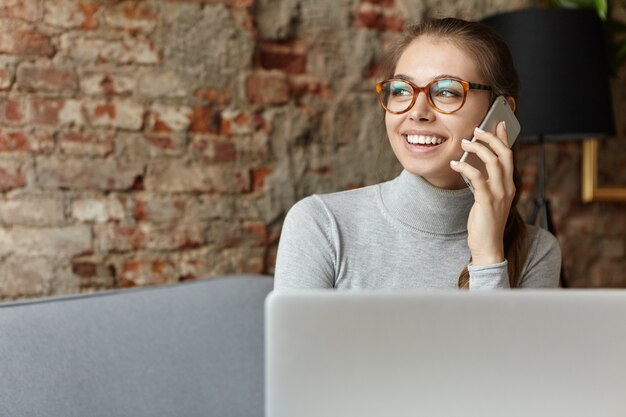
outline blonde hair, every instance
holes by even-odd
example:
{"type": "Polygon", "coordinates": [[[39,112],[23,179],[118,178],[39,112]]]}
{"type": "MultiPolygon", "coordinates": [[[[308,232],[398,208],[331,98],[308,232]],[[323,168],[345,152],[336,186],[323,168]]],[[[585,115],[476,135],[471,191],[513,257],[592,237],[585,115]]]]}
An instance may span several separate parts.
{"type": "MultiPolygon", "coordinates": [[[[497,32],[488,26],[481,23],[452,18],[428,19],[421,23],[407,27],[400,38],[387,54],[383,67],[385,78],[391,78],[394,74],[397,63],[405,49],[415,40],[423,35],[439,40],[451,42],[473,57],[483,81],[493,87],[492,98],[501,95],[518,100],[519,80],[509,48],[497,32]]],[[[506,223],[503,240],[505,257],[508,261],[508,275],[511,288],[519,286],[519,281],[528,253],[527,226],[517,209],[522,187],[519,171],[515,166],[513,176],[516,192],[506,223]]],[[[458,284],[459,288],[469,288],[469,272],[465,267],[460,273],[458,284]]]]}

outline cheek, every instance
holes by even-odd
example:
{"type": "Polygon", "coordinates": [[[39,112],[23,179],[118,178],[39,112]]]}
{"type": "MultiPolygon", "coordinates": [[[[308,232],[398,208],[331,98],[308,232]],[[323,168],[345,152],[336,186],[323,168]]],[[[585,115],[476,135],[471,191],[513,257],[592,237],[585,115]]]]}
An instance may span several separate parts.
{"type": "Polygon", "coordinates": [[[462,138],[471,139],[475,127],[479,126],[486,112],[477,111],[479,112],[473,112],[466,114],[461,117],[449,121],[447,125],[452,132],[454,136],[458,138],[462,138]]]}
{"type": "Polygon", "coordinates": [[[472,134],[473,130],[479,123],[474,123],[473,119],[469,119],[465,119],[455,120],[454,124],[448,124],[455,138],[466,139],[471,139],[472,134]]]}
{"type": "Polygon", "coordinates": [[[402,120],[402,116],[398,115],[394,115],[387,112],[385,112],[385,124],[387,132],[390,134],[395,132],[399,126],[402,120]]]}

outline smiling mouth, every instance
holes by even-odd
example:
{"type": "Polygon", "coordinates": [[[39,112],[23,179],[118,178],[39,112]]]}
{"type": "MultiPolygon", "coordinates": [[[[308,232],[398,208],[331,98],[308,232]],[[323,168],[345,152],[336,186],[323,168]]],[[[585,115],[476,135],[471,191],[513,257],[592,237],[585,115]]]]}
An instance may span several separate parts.
{"type": "Polygon", "coordinates": [[[422,135],[403,135],[408,143],[412,145],[437,145],[441,144],[447,140],[447,139],[439,137],[422,135]]]}

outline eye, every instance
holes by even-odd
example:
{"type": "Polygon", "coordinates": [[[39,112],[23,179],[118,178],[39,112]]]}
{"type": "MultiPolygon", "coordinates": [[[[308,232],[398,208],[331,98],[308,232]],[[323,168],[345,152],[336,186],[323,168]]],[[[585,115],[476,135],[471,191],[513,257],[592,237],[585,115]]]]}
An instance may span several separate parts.
{"type": "Polygon", "coordinates": [[[392,82],[390,88],[390,95],[396,97],[408,96],[412,96],[413,92],[411,86],[405,83],[399,82],[392,82]]]}
{"type": "Polygon", "coordinates": [[[434,99],[449,99],[447,100],[462,98],[464,93],[463,87],[458,81],[454,80],[443,79],[436,82],[431,86],[431,97],[434,99]]]}
{"type": "Polygon", "coordinates": [[[456,91],[448,89],[440,89],[435,92],[435,96],[440,97],[447,98],[451,98],[460,97],[460,94],[456,91]]]}

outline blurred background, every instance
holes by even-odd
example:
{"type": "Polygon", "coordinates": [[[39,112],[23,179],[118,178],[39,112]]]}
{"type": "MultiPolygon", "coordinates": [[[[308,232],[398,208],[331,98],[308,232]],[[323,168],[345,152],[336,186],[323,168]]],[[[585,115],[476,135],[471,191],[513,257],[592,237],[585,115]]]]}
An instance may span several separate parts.
{"type": "MultiPolygon", "coordinates": [[[[218,0],[194,1],[0,0],[0,300],[169,283],[241,272],[272,274],[283,216],[294,203],[305,196],[360,187],[393,178],[401,170],[388,146],[374,86],[385,46],[399,35],[404,26],[430,16],[481,19],[492,14],[547,4],[524,0],[218,0]]],[[[546,193],[563,253],[564,278],[568,287],[626,287],[626,202],[581,201],[581,142],[546,143],[546,193]]],[[[599,184],[626,188],[626,67],[621,66],[611,79],[617,135],[600,143],[597,159],[599,184]]],[[[518,159],[524,178],[524,196],[519,209],[526,214],[532,209],[532,195],[537,167],[537,145],[521,145],[518,159]]],[[[626,5],[621,1],[608,9],[612,18],[626,22],[626,5]]]]}

